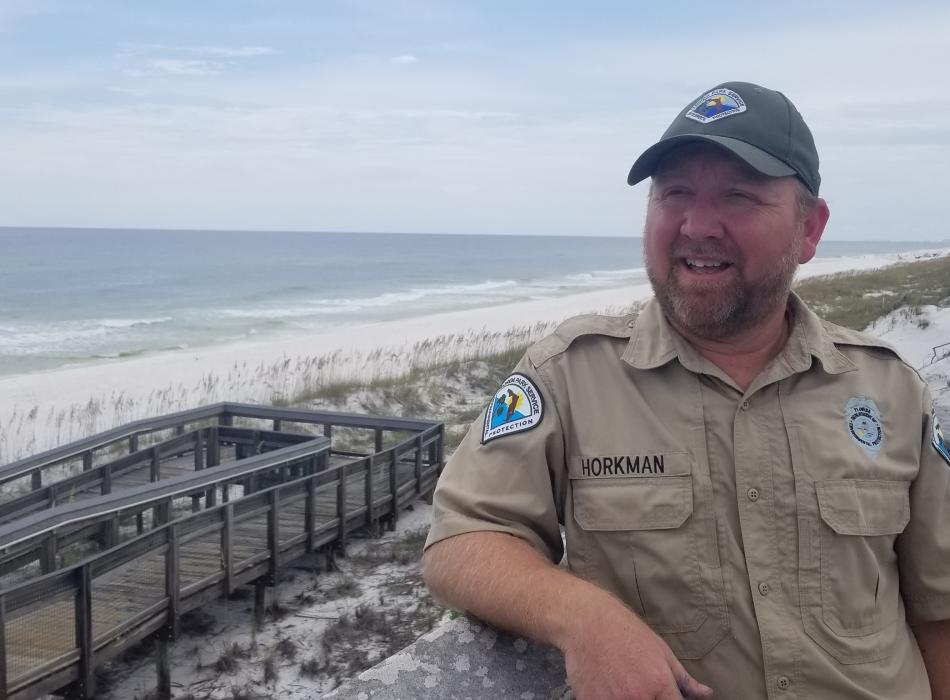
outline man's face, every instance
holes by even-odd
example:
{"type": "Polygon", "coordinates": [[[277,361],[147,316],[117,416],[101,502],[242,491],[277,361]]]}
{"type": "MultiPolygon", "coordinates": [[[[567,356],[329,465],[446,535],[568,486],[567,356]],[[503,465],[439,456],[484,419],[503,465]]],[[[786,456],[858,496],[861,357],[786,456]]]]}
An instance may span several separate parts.
{"type": "Polygon", "coordinates": [[[667,317],[682,330],[704,339],[723,340],[753,329],[778,310],[784,310],[797,264],[811,260],[827,216],[827,207],[819,200],[824,216],[802,214],[798,202],[798,185],[792,177],[774,178],[761,175],[723,149],[707,144],[687,144],[668,155],[659,165],[653,179],[644,232],[644,251],[648,276],[667,317]]]}

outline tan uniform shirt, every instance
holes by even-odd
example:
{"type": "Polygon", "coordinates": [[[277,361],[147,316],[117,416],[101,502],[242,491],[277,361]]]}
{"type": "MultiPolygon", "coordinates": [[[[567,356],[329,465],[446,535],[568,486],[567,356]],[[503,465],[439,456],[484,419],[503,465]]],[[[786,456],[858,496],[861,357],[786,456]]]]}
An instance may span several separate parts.
{"type": "MultiPolygon", "coordinates": [[[[540,420],[511,421],[512,431],[486,437],[479,419],[445,469],[436,490],[434,520],[427,544],[470,531],[500,531],[526,539],[556,562],[562,557],[561,524],[565,532],[567,564],[574,573],[618,595],[660,634],[697,679],[711,686],[719,698],[867,698],[920,700],[931,697],[926,671],[904,611],[924,620],[950,619],[950,467],[931,443],[931,399],[917,373],[877,340],[823,321],[792,297],[793,328],[785,348],[744,392],[672,330],[654,301],[637,317],[580,317],[566,322],[552,335],[531,348],[515,370],[539,392],[540,420]]],[[[503,413],[505,398],[496,396],[488,410],[503,413]]]]}

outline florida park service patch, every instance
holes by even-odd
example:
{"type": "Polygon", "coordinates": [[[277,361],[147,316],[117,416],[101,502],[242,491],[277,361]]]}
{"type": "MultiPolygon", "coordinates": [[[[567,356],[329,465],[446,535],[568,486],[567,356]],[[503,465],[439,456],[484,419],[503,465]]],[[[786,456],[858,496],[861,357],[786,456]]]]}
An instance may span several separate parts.
{"type": "Polygon", "coordinates": [[[946,439],[940,425],[936,412],[935,410],[932,414],[932,444],[950,467],[950,449],[947,444],[946,439]]]}
{"type": "Polygon", "coordinates": [[[493,397],[485,416],[482,443],[486,443],[495,438],[526,431],[538,425],[543,417],[544,407],[542,396],[535,384],[527,377],[516,372],[506,379],[493,397]]]}

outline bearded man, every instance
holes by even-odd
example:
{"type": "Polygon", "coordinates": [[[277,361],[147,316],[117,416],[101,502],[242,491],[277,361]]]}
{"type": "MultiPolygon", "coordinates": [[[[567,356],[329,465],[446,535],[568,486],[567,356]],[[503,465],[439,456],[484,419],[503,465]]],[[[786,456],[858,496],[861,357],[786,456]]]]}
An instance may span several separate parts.
{"type": "Polygon", "coordinates": [[[486,410],[453,456],[440,479],[424,562],[426,582],[437,597],[490,623],[562,649],[574,694],[582,700],[704,698],[950,698],[950,466],[926,386],[914,370],[878,339],[822,321],[790,291],[796,267],[812,259],[830,213],[819,193],[818,157],[811,132],[792,103],[782,94],[750,83],[730,82],[711,89],[685,107],[660,139],[636,160],[627,182],[652,178],[644,234],[644,258],[655,296],[638,314],[622,317],[587,316],[571,319],[530,349],[495,397],[517,396],[518,413],[509,420],[486,410]]]}

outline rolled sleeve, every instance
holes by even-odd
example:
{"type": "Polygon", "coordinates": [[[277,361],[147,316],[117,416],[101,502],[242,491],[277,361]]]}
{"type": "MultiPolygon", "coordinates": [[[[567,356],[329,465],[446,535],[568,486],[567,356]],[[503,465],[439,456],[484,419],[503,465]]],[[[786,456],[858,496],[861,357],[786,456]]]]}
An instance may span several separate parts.
{"type": "Polygon", "coordinates": [[[916,620],[929,621],[950,619],[950,467],[933,445],[933,428],[932,405],[929,393],[925,391],[922,406],[923,424],[919,472],[910,489],[911,513],[910,522],[897,541],[902,596],[910,616],[916,620]]]}
{"type": "Polygon", "coordinates": [[[564,554],[559,524],[562,514],[558,494],[563,491],[564,451],[562,428],[554,401],[540,374],[526,356],[514,370],[529,379],[542,396],[541,419],[531,427],[482,442],[483,430],[491,404],[471,426],[468,433],[445,467],[435,490],[432,525],[426,543],[426,548],[439,541],[461,534],[480,531],[503,532],[525,539],[555,563],[564,554]]]}

